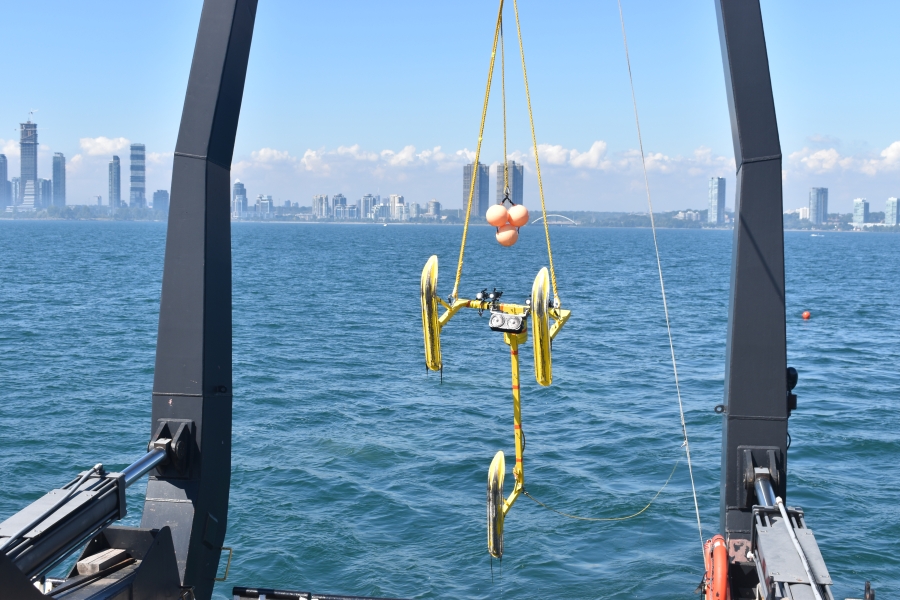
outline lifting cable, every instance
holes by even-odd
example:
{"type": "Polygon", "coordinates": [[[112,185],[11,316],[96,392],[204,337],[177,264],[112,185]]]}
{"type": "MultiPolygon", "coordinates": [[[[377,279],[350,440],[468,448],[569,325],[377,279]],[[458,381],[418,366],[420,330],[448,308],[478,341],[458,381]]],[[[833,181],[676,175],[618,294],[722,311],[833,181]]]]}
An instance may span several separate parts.
{"type": "MultiPolygon", "coordinates": [[[[505,90],[505,51],[502,42],[502,20],[504,1],[500,0],[485,94],[477,144],[466,209],[466,214],[454,285],[450,300],[451,306],[458,297],[458,289],[462,271],[466,241],[478,169],[482,142],[495,62],[498,39],[501,43],[501,76],[503,112],[504,166],[504,190],[508,189],[508,163],[506,142],[507,136],[505,90]]],[[[519,46],[522,61],[523,73],[539,190],[548,254],[550,279],[554,295],[554,308],[559,309],[561,304],[559,297],[552,252],[538,152],[522,37],[517,5],[517,0],[514,0],[514,6],[519,46]]]]}
{"type": "Polygon", "coordinates": [[[493,74],[498,40],[502,24],[503,0],[501,0],[496,24],[485,95],[474,162],[467,205],[460,251],[453,290],[451,294],[450,302],[451,306],[458,297],[458,288],[462,271],[464,254],[475,186],[478,172],[480,153],[493,74]]]}
{"type": "Polygon", "coordinates": [[[643,146],[629,53],[621,0],[617,0],[629,78],[639,144],[643,174],[648,204],[655,251],[669,343],[680,416],[680,421],[684,440],[683,445],[685,449],[701,546],[701,550],[705,552],[703,534],[696,489],[693,474],[688,435],[686,427],[684,410],[680,390],[675,353],[661,263],[648,177],[643,146]]]}
{"type": "Polygon", "coordinates": [[[529,117],[537,175],[546,240],[548,252],[550,277],[554,294],[554,307],[559,308],[560,304],[554,267],[550,239],[549,227],[547,223],[547,219],[543,187],[538,154],[538,147],[535,132],[525,58],[517,4],[517,0],[514,0],[514,6],[519,45],[522,62],[524,81],[529,117]]]}

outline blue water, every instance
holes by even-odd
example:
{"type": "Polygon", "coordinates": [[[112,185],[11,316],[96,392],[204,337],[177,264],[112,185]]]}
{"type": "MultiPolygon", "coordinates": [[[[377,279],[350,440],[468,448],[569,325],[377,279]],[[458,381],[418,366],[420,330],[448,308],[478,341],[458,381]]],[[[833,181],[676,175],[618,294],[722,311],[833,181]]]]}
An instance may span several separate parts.
{"type": "MultiPolygon", "coordinates": [[[[631,521],[596,524],[566,520],[522,498],[507,518],[504,560],[490,565],[484,528],[486,471],[496,449],[513,454],[508,354],[502,340],[475,313],[461,313],[444,331],[444,381],[424,371],[418,297],[418,276],[430,253],[441,256],[439,291],[449,294],[461,230],[455,227],[239,224],[234,226],[234,439],[232,493],[226,544],[235,548],[229,580],[216,588],[216,598],[228,599],[232,584],[415,598],[692,598],[703,570],[685,460],[651,509],[631,521]]],[[[120,469],[140,455],[147,442],[165,227],[158,223],[0,222],[0,520],[96,462],[120,469]]],[[[900,448],[900,235],[786,233],[788,361],[800,371],[799,408],[791,418],[790,503],[804,507],[835,581],[835,597],[860,596],[864,579],[870,579],[881,598],[900,597],[898,489],[900,448]],[[814,314],[808,323],[798,317],[807,308],[814,314]]],[[[567,512],[607,518],[634,513],[656,493],[682,454],[678,413],[650,231],[645,230],[553,228],[560,294],[574,315],[554,344],[554,385],[540,389],[530,372],[530,347],[524,350],[523,410],[527,487],[538,499],[567,512]]],[[[712,410],[722,399],[731,233],[721,231],[666,230],[659,233],[705,537],[717,532],[721,418],[712,410]]],[[[526,229],[515,249],[497,247],[487,227],[473,229],[460,292],[496,286],[512,301],[522,301],[546,256],[540,229],[526,229]]],[[[129,490],[129,523],[139,523],[143,485],[129,490]]]]}

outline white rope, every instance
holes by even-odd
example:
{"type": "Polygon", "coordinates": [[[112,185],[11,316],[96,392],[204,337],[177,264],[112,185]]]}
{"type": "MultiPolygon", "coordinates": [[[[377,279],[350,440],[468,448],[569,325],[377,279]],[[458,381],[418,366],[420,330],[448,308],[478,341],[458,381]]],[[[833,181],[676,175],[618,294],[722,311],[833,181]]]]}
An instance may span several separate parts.
{"type": "Polygon", "coordinates": [[[677,365],[672,334],[657,237],[649,183],[640,127],[629,54],[621,0],[617,0],[621,25],[632,98],[646,191],[659,276],[672,363],[684,442],[690,478],[702,553],[704,546],[704,541],[696,489],[694,481],[688,437],[677,369],[677,365]]]}

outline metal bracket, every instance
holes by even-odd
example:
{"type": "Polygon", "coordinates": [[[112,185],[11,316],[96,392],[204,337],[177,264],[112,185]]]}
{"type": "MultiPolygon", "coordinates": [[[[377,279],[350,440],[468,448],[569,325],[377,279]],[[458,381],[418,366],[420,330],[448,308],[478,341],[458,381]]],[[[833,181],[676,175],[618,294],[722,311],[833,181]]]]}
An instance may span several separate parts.
{"type": "Polygon", "coordinates": [[[157,448],[166,450],[168,461],[157,469],[157,473],[166,477],[187,477],[189,472],[192,437],[195,426],[193,421],[177,419],[160,419],[157,429],[147,449],[152,450],[157,448]]]}
{"type": "Polygon", "coordinates": [[[215,578],[215,581],[226,581],[227,579],[233,554],[233,549],[230,547],[223,547],[219,550],[227,550],[229,554],[228,555],[225,572],[222,578],[215,578]]]}
{"type": "Polygon", "coordinates": [[[738,492],[739,506],[749,508],[756,504],[754,486],[756,479],[756,468],[767,469],[773,487],[777,495],[784,496],[783,485],[780,474],[783,468],[783,454],[780,448],[771,446],[738,446],[739,473],[743,473],[738,492]]]}

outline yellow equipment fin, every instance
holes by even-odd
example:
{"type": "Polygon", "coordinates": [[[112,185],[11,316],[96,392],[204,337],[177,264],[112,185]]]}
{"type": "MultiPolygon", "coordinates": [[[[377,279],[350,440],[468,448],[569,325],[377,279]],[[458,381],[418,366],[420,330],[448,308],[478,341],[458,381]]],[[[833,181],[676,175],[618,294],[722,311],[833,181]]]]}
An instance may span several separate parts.
{"type": "Polygon", "coordinates": [[[433,371],[440,371],[442,367],[442,359],[440,343],[440,330],[438,310],[438,297],[436,292],[438,271],[438,259],[437,255],[432,255],[427,262],[422,272],[420,290],[425,350],[426,367],[433,371]]]}
{"type": "Polygon", "coordinates": [[[502,557],[503,549],[503,528],[505,515],[504,508],[503,483],[505,472],[505,459],[503,451],[498,451],[491,463],[488,475],[487,494],[487,521],[488,549],[491,556],[498,558],[502,557]]]}
{"type": "Polygon", "coordinates": [[[550,345],[551,341],[549,321],[549,301],[550,281],[548,271],[545,267],[540,270],[533,283],[531,302],[532,328],[533,337],[535,374],[537,383],[543,386],[549,386],[552,381],[551,349],[550,345]]]}

